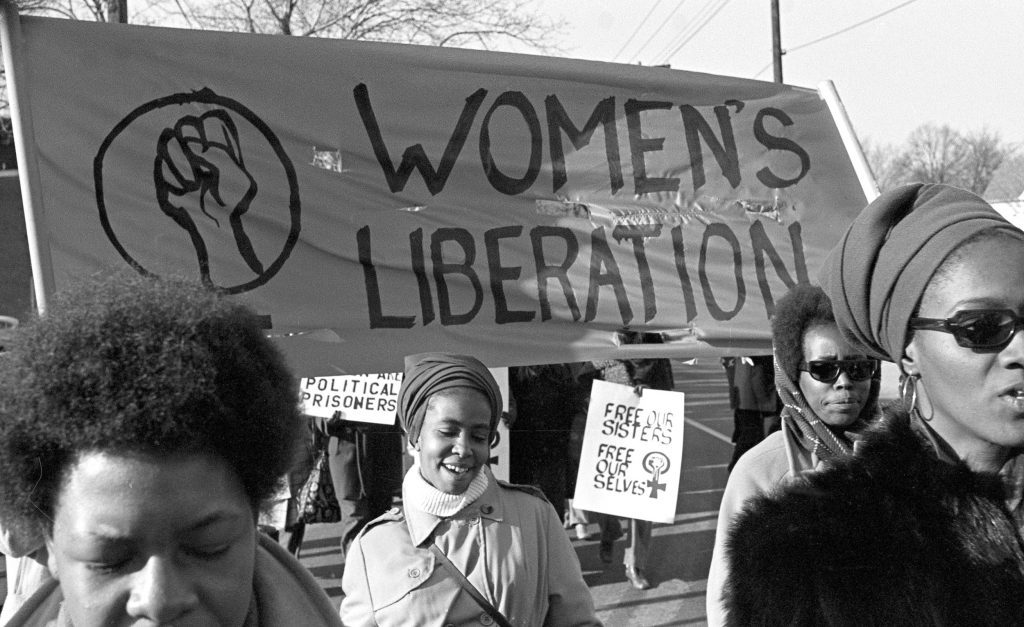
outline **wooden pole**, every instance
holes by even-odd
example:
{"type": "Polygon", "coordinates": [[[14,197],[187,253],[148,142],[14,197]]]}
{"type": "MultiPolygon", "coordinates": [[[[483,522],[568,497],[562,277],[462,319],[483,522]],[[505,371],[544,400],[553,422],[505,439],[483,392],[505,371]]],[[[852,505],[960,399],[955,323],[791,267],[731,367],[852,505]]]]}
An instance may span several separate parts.
{"type": "Polygon", "coordinates": [[[771,0],[772,35],[773,43],[773,57],[774,79],[774,83],[783,83],[782,62],[782,58],[783,52],[781,46],[780,19],[779,0],[771,0]]]}
{"type": "Polygon", "coordinates": [[[107,13],[107,21],[111,23],[128,23],[128,11],[127,0],[108,0],[107,13]]]}

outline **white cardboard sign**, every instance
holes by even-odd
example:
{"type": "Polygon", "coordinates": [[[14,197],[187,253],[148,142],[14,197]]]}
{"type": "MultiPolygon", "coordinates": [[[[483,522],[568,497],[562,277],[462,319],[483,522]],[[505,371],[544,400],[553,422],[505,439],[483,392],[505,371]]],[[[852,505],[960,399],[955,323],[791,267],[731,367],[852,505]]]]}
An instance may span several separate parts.
{"type": "Polygon", "coordinates": [[[684,393],[647,389],[638,397],[632,387],[596,380],[593,385],[574,501],[578,508],[624,517],[666,523],[674,521],[681,474],[684,420],[684,393]]]}
{"type": "Polygon", "coordinates": [[[330,417],[337,411],[342,411],[346,420],[389,425],[394,423],[397,409],[397,397],[402,378],[402,373],[383,373],[381,374],[369,374],[303,378],[300,383],[301,391],[302,411],[308,415],[330,417]]]}

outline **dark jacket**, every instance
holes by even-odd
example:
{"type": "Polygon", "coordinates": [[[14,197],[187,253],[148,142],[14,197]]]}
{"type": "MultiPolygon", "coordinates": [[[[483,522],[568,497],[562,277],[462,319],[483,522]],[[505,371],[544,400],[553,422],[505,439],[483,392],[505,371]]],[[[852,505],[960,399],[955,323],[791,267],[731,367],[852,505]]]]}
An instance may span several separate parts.
{"type": "Polygon", "coordinates": [[[730,571],[725,594],[729,625],[951,625],[1024,625],[1024,551],[1019,530],[1005,507],[1003,488],[998,476],[973,472],[964,463],[943,463],[911,428],[907,414],[890,412],[872,428],[857,455],[798,481],[780,491],[751,500],[732,528],[727,547],[730,571]]]}
{"type": "MultiPolygon", "coordinates": [[[[327,450],[331,476],[338,500],[358,500],[378,492],[389,494],[399,492],[402,479],[402,442],[401,431],[397,425],[383,425],[354,422],[335,417],[310,416],[313,431],[327,438],[327,450]]],[[[313,446],[323,446],[322,442],[313,446]]]]}

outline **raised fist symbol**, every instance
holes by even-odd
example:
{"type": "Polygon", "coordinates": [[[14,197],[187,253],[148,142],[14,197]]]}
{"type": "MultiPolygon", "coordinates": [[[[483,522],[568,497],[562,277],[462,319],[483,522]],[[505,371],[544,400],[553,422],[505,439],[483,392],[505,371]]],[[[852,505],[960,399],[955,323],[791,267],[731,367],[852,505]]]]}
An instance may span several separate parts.
{"type": "Polygon", "coordinates": [[[243,219],[257,193],[256,181],[246,168],[243,159],[236,125],[226,110],[216,109],[199,116],[184,116],[171,128],[166,128],[160,133],[153,173],[157,199],[161,210],[187,232],[195,249],[202,281],[211,286],[209,253],[202,233],[228,228],[240,256],[248,268],[258,275],[265,271],[245,230],[243,219]]]}

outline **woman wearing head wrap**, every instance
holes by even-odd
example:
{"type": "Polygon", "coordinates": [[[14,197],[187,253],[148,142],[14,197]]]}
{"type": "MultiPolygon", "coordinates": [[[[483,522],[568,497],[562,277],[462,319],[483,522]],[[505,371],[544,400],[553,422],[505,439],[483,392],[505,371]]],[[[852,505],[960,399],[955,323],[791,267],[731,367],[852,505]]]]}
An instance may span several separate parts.
{"type": "Polygon", "coordinates": [[[772,321],[776,386],[784,405],[781,415],[781,428],[742,455],[730,474],[721,502],[712,560],[708,577],[706,601],[709,625],[722,625],[725,619],[720,596],[729,570],[725,558],[725,544],[730,524],[749,498],[768,492],[805,473],[819,469],[831,461],[852,455],[854,441],[877,413],[878,382],[878,362],[852,346],[841,337],[828,296],[819,286],[798,284],[779,300],[772,321]]]}
{"type": "Polygon", "coordinates": [[[728,546],[730,577],[726,594],[729,624],[845,625],[860,624],[925,625],[1024,625],[1024,545],[1021,538],[1021,452],[1024,448],[1024,334],[1018,333],[1024,306],[1024,236],[975,194],[943,185],[910,185],[883,194],[860,214],[827,260],[824,276],[841,331],[857,350],[897,363],[901,371],[902,407],[887,408],[880,423],[869,428],[855,455],[796,482],[778,494],[754,498],[733,527],[728,546]]]}
{"type": "Polygon", "coordinates": [[[487,465],[502,407],[500,390],[487,368],[473,357],[440,353],[427,353],[408,357],[398,400],[398,418],[406,434],[414,461],[402,484],[403,509],[396,508],[367,525],[351,545],[343,577],[342,621],[347,625],[427,625],[502,624],[503,620],[515,625],[598,625],[591,595],[584,582],[577,557],[552,506],[533,488],[506,484],[495,479],[487,465]]]}

